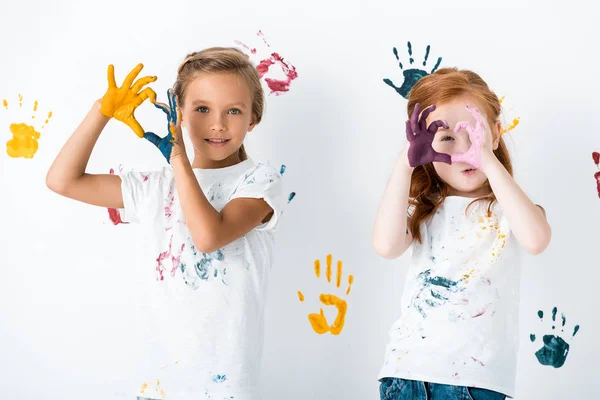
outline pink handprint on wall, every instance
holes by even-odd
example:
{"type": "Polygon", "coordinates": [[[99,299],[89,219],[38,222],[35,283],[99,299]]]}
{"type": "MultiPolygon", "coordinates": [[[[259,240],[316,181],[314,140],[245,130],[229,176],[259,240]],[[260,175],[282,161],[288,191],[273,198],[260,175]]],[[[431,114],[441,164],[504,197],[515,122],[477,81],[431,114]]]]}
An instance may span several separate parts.
{"type": "MultiPolygon", "coordinates": [[[[277,52],[271,52],[269,43],[266,40],[263,33],[259,30],[257,34],[269,49],[270,55],[269,57],[261,60],[257,63],[257,68],[260,78],[264,80],[271,91],[270,94],[279,95],[289,91],[292,81],[296,79],[298,76],[296,69],[292,64],[287,61],[277,52]],[[267,76],[273,73],[272,65],[273,67],[275,65],[280,67],[286,78],[284,79],[277,79],[267,76]]],[[[241,46],[253,55],[257,55],[257,49],[249,46],[238,40],[234,42],[241,46]]]]}
{"type": "MultiPolygon", "coordinates": [[[[598,152],[593,152],[592,155],[594,162],[598,168],[600,170],[600,153],[598,152]]],[[[596,179],[598,196],[600,199],[600,171],[597,171],[594,175],[595,181],[596,179]]]]}

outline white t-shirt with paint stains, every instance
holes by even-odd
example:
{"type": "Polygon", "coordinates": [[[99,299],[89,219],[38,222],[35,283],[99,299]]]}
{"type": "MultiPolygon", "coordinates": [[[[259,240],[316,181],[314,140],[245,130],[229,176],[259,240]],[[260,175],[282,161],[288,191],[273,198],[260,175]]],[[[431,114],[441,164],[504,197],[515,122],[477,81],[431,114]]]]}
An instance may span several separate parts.
{"type": "Polygon", "coordinates": [[[140,223],[138,289],[140,295],[138,360],[141,367],[135,377],[138,396],[147,398],[190,399],[227,399],[246,400],[255,398],[263,339],[263,317],[267,279],[273,261],[274,235],[284,204],[280,171],[268,165],[246,160],[233,166],[219,169],[193,169],[201,188],[213,207],[219,211],[234,198],[263,198],[275,211],[269,221],[215,252],[206,254],[196,249],[185,224],[171,166],[155,173],[129,172],[121,175],[124,206],[123,217],[124,221],[140,223]]]}
{"type": "Polygon", "coordinates": [[[518,314],[521,251],[498,204],[493,205],[491,217],[487,216],[488,202],[478,202],[471,206],[466,217],[465,210],[473,198],[452,196],[447,198],[435,214],[421,226],[422,244],[415,240],[410,248],[411,262],[401,300],[402,313],[390,331],[390,341],[386,348],[384,365],[378,378],[393,377],[451,385],[477,387],[500,392],[508,396],[514,396],[518,345],[518,314]]]}

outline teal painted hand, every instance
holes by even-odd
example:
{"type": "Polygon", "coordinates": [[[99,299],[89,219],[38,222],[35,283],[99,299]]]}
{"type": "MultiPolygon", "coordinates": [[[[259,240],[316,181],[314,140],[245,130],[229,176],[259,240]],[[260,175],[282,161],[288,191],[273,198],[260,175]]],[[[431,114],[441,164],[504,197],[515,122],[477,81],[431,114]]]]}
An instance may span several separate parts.
{"type": "Polygon", "coordinates": [[[152,132],[144,132],[144,138],[157,147],[166,159],[169,164],[170,162],[173,146],[176,142],[173,132],[173,127],[178,125],[180,114],[178,116],[176,96],[172,90],[168,90],[167,93],[169,105],[157,102],[153,105],[161,110],[167,115],[167,123],[168,121],[167,130],[168,134],[162,138],[152,132]]]}

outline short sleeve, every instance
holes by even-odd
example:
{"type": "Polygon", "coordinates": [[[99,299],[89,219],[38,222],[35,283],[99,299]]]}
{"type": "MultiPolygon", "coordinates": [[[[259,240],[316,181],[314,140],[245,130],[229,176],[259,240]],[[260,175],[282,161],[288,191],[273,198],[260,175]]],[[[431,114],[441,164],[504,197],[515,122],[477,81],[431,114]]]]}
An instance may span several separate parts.
{"type": "Polygon", "coordinates": [[[259,163],[244,174],[243,179],[232,195],[230,200],[237,198],[249,198],[264,199],[273,210],[273,215],[269,221],[258,226],[256,230],[266,231],[276,228],[283,210],[285,204],[283,190],[282,177],[278,170],[268,164],[259,163]]]}
{"type": "Polygon", "coordinates": [[[122,181],[121,186],[124,208],[119,210],[123,221],[131,223],[140,223],[144,208],[148,205],[150,198],[160,202],[162,198],[161,194],[163,186],[168,183],[169,179],[172,174],[168,169],[165,168],[160,171],[146,172],[130,171],[119,174],[122,181]]]}

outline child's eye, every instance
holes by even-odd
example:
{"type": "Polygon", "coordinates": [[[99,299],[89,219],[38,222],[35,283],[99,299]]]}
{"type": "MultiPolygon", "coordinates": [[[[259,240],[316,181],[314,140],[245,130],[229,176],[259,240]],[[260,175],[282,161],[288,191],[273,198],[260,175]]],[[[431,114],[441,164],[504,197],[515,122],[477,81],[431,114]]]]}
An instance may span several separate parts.
{"type": "Polygon", "coordinates": [[[208,108],[204,106],[201,106],[197,108],[196,111],[203,113],[207,113],[208,112],[208,108]]]}
{"type": "Polygon", "coordinates": [[[234,108],[232,109],[231,110],[230,108],[229,113],[232,114],[236,115],[241,113],[242,112],[238,109],[234,108]]]}
{"type": "Polygon", "coordinates": [[[445,136],[443,137],[442,137],[441,141],[445,141],[452,140],[453,142],[454,138],[450,136],[445,136]]]}

